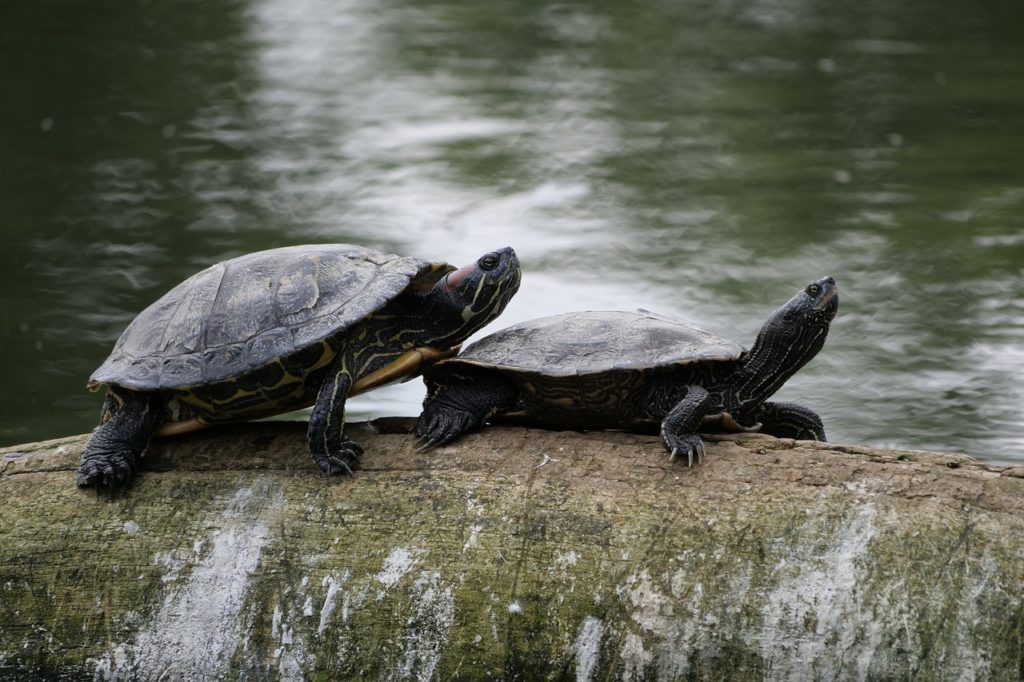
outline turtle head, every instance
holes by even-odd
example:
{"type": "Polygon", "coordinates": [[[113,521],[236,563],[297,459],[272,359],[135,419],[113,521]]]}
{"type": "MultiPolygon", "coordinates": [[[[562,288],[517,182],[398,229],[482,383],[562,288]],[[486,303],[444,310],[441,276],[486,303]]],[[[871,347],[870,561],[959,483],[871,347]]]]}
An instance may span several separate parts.
{"type": "Polygon", "coordinates": [[[778,330],[778,333],[798,337],[804,335],[807,330],[820,330],[822,343],[832,320],[835,316],[838,308],[838,287],[833,277],[826,276],[809,284],[802,290],[798,292],[784,305],[771,316],[762,329],[762,334],[770,327],[778,330]]]}
{"type": "Polygon", "coordinates": [[[741,404],[751,406],[759,405],[781,387],[783,383],[815,356],[824,344],[832,320],[838,310],[838,286],[830,275],[809,284],[769,317],[760,330],[753,346],[745,355],[736,386],[737,397],[741,404]]]}
{"type": "Polygon", "coordinates": [[[444,310],[443,319],[452,321],[446,327],[444,336],[433,343],[438,346],[453,346],[461,343],[472,334],[499,316],[518,289],[521,277],[521,268],[515,252],[511,247],[506,247],[485,254],[471,264],[450,272],[439,280],[431,292],[431,296],[444,310]]]}

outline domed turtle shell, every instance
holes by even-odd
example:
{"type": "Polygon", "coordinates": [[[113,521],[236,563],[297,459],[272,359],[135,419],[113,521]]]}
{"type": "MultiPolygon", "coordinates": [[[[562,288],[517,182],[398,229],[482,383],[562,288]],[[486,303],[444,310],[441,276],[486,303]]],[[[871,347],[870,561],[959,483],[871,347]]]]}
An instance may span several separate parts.
{"type": "Polygon", "coordinates": [[[501,330],[469,346],[457,357],[442,362],[439,366],[450,366],[459,362],[516,373],[524,372],[546,376],[563,377],[621,371],[633,371],[703,362],[725,362],[737,360],[744,349],[740,346],[705,330],[646,311],[588,311],[568,313],[532,320],[501,330]]]}
{"type": "Polygon", "coordinates": [[[218,263],[188,278],[140,313],[120,336],[110,356],[90,377],[89,385],[113,384],[141,390],[171,389],[211,383],[232,377],[302,350],[344,330],[379,309],[411,285],[425,290],[455,266],[395,255],[344,243],[287,247],[253,253],[218,263]]]}

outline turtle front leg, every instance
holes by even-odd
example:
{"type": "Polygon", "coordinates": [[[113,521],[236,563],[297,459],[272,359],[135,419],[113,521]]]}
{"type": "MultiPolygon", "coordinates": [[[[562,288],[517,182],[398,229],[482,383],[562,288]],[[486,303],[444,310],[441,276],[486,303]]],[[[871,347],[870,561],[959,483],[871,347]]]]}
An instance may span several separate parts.
{"type": "Polygon", "coordinates": [[[344,436],[344,410],[347,397],[354,380],[342,362],[332,367],[330,374],[320,387],[309,421],[307,435],[308,447],[313,460],[321,470],[330,475],[346,472],[350,474],[358,467],[363,448],[344,436]]]}
{"type": "Polygon", "coordinates": [[[755,414],[755,419],[762,424],[760,432],[777,437],[790,438],[804,440],[826,441],[826,435],[822,420],[816,412],[800,404],[787,402],[764,402],[755,414]]]}
{"type": "Polygon", "coordinates": [[[165,419],[164,400],[159,393],[111,389],[107,393],[102,412],[103,423],[93,431],[84,448],[76,478],[77,485],[83,487],[101,484],[107,486],[130,482],[138,470],[138,461],[150,438],[165,419]]]}
{"type": "Polygon", "coordinates": [[[443,385],[433,384],[429,386],[428,395],[424,402],[424,408],[417,422],[415,432],[420,438],[423,449],[447,443],[464,433],[482,426],[488,418],[499,412],[508,410],[515,406],[519,394],[513,383],[499,376],[487,374],[476,376],[452,373],[446,377],[443,385]]]}
{"type": "Polygon", "coordinates": [[[687,393],[668,413],[662,421],[660,433],[664,445],[671,454],[672,461],[679,455],[687,455],[688,466],[692,467],[694,458],[700,463],[704,454],[703,442],[697,434],[698,429],[712,402],[710,394],[702,387],[694,385],[687,387],[687,393]]]}

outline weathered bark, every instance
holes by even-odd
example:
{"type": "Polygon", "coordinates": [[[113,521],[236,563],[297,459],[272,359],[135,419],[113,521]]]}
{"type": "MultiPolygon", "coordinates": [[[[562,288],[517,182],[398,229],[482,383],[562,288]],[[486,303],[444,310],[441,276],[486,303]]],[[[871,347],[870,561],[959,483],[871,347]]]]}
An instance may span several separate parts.
{"type": "Polygon", "coordinates": [[[84,436],[0,451],[0,677],[246,678],[381,679],[573,678],[580,679],[1017,679],[1024,671],[1024,468],[995,467],[961,456],[804,443],[747,435],[722,437],[709,445],[706,463],[691,470],[668,460],[656,438],[618,433],[565,433],[492,427],[451,446],[420,453],[406,433],[354,434],[366,447],[364,467],[355,477],[326,478],[314,468],[304,447],[305,424],[275,422],[235,426],[153,443],[136,483],[112,496],[74,488],[74,475],[84,436]]]}

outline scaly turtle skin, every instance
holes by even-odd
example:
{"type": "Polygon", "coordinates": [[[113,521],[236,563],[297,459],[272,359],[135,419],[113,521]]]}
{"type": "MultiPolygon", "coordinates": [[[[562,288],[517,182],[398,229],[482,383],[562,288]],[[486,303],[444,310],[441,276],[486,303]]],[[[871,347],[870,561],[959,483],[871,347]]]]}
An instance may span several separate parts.
{"type": "Polygon", "coordinates": [[[426,364],[455,354],[463,340],[499,315],[517,290],[522,273],[512,248],[498,250],[463,268],[385,253],[357,246],[338,244],[296,246],[259,252],[218,263],[184,281],[138,315],[119,338],[110,356],[89,379],[91,389],[107,388],[100,424],[87,442],[76,478],[79,486],[128,482],[136,472],[138,459],[152,435],[176,434],[219,422],[254,419],[313,405],[308,431],[309,450],[316,464],[328,474],[354,469],[363,449],[343,434],[344,407],[347,397],[386,383],[416,376],[426,364]]]}
{"type": "Polygon", "coordinates": [[[416,430],[426,448],[451,441],[465,431],[479,427],[493,415],[550,426],[583,429],[643,429],[659,423],[662,441],[673,456],[686,455],[690,464],[703,456],[703,444],[697,433],[704,419],[731,430],[756,430],[780,437],[826,440],[822,419],[812,410],[799,404],[766,401],[821,349],[838,307],[837,285],[831,276],[810,284],[765,321],[750,351],[708,332],[647,312],[576,312],[529,321],[501,330],[475,343],[458,356],[438,362],[423,374],[429,391],[416,430]]]}

